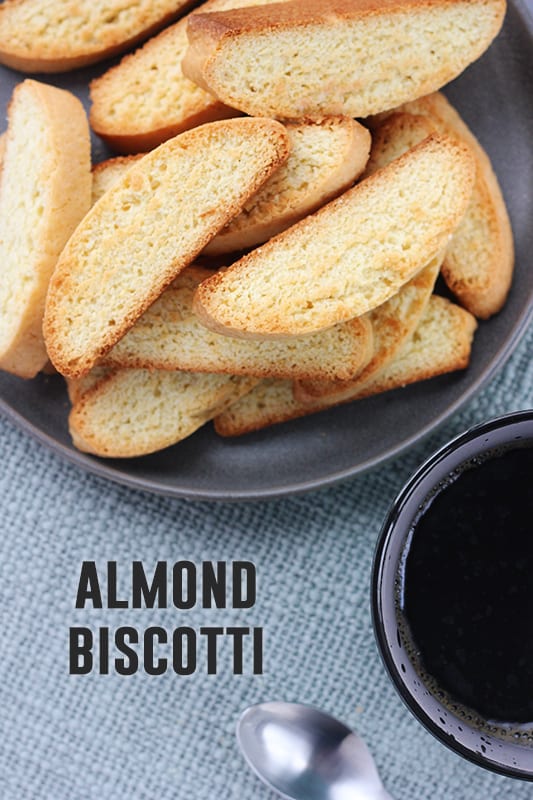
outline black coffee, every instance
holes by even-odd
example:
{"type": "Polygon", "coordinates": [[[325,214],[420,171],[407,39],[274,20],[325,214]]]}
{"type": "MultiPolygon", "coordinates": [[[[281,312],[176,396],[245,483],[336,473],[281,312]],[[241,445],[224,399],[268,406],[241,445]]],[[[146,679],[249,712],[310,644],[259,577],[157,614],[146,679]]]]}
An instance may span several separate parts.
{"type": "Polygon", "coordinates": [[[403,582],[403,610],[423,667],[452,698],[473,709],[486,719],[512,723],[533,723],[533,448],[518,447],[464,467],[430,502],[417,522],[406,559],[403,582]]]}

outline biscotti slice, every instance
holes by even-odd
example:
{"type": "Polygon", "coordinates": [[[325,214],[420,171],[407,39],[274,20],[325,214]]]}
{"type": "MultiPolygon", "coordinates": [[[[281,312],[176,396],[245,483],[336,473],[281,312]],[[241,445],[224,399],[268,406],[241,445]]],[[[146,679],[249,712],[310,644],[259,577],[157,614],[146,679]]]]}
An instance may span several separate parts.
{"type": "Polygon", "coordinates": [[[74,444],[78,449],[103,457],[121,458],[145,455],[167,447],[189,436],[229,404],[255,385],[254,379],[231,376],[143,370],[120,370],[110,375],[84,394],[69,414],[69,428],[74,444]]]}
{"type": "Polygon", "coordinates": [[[217,255],[251,247],[264,242],[287,228],[341,193],[352,185],[362,172],[367,162],[370,148],[370,132],[365,128],[348,117],[327,117],[321,120],[286,123],[286,127],[291,141],[291,153],[287,162],[276,172],[256,195],[249,200],[240,214],[232,220],[205,248],[204,253],[208,255],[217,255]]]}
{"type": "Polygon", "coordinates": [[[210,240],[288,157],[289,147],[287,132],[281,124],[270,119],[240,119],[211,123],[171,139],[135,163],[92,208],[69,241],[62,253],[50,283],[44,323],[45,338],[50,358],[60,373],[70,377],[81,377],[116,343],[183,268],[188,265],[210,240]]]}
{"type": "MultiPolygon", "coordinates": [[[[441,297],[432,295],[422,319],[413,335],[404,345],[393,361],[363,387],[355,391],[350,398],[343,398],[342,403],[377,394],[449,372],[466,368],[470,358],[472,339],[476,326],[476,320],[469,312],[441,297]]],[[[338,404],[336,399],[317,401],[315,405],[297,400],[294,396],[291,381],[261,381],[249,394],[236,402],[214,419],[215,430],[222,436],[235,436],[258,430],[270,425],[309,415],[338,404]]]]}
{"type": "Polygon", "coordinates": [[[209,270],[190,266],[165,291],[116,345],[104,356],[103,363],[117,367],[131,367],[155,369],[184,370],[242,375],[311,378],[333,378],[339,375],[346,377],[363,368],[369,360],[373,351],[372,327],[366,318],[357,319],[341,324],[321,333],[280,341],[238,340],[212,332],[200,323],[191,309],[195,287],[210,274],[209,270]]]}
{"type": "MultiPolygon", "coordinates": [[[[91,82],[90,93],[92,104],[90,111],[90,123],[95,132],[117,151],[124,153],[137,153],[150,150],[164,141],[184,131],[208,122],[237,116],[241,113],[224,105],[183,75],[180,65],[188,47],[186,27],[188,18],[184,18],[151,39],[140,49],[123,57],[122,61],[91,82]]],[[[265,0],[211,0],[201,6],[202,11],[223,10],[240,6],[265,4],[265,0]]]]}
{"type": "Polygon", "coordinates": [[[122,52],[176,19],[192,4],[192,0],[78,0],[74,3],[62,0],[5,0],[0,7],[0,62],[20,71],[51,73],[67,71],[88,65],[122,52]]]}
{"type": "Polygon", "coordinates": [[[449,136],[455,136],[470,147],[476,163],[476,177],[470,205],[447,250],[442,269],[443,276],[448,286],[461,304],[477,317],[486,319],[501,309],[505,302],[511,283],[514,264],[514,248],[512,231],[507,210],[497,178],[492,168],[488,155],[454,108],[441,93],[435,93],[403,106],[402,110],[427,117],[440,133],[449,136]]]}
{"type": "Polygon", "coordinates": [[[328,204],[227,268],[203,282],[197,290],[194,307],[203,322],[214,330],[247,337],[300,335],[324,329],[337,323],[363,314],[384,303],[446,246],[469,202],[474,174],[472,158],[467,148],[453,140],[433,135],[404,155],[328,204]]]}
{"type": "Polygon", "coordinates": [[[334,114],[363,117],[388,109],[439,88],[457,76],[485,51],[500,29],[505,11],[505,0],[320,0],[294,0],[285,5],[192,15],[188,22],[189,47],[183,63],[184,74],[224,103],[249,114],[288,118],[334,114]]]}
{"type": "Polygon", "coordinates": [[[0,368],[26,378],[34,377],[48,361],[42,330],[46,294],[50,277],[65,243],[89,208],[91,187],[89,130],[85,113],[79,100],[70,93],[32,80],[25,80],[16,87],[8,110],[8,125],[0,182],[0,341],[0,368]]]}
{"type": "Polygon", "coordinates": [[[366,367],[346,380],[297,380],[293,389],[298,400],[314,403],[317,399],[332,398],[342,399],[344,395],[351,394],[356,389],[363,386],[392,361],[405,342],[413,333],[422,317],[433,290],[442,262],[442,252],[425,268],[401,288],[399,292],[379,307],[370,312],[368,316],[373,329],[373,355],[366,367]]]}

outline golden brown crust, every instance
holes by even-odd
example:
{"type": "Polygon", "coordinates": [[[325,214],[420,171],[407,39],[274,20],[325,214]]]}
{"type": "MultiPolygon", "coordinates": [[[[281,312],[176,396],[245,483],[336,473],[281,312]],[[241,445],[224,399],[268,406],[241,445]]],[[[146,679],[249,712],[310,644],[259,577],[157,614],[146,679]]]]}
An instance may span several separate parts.
{"type": "MultiPolygon", "coordinates": [[[[184,32],[187,16],[146,42],[142,48],[123,57],[119,64],[112,67],[90,83],[90,96],[92,103],[89,114],[91,128],[117,152],[126,153],[147,152],[167,140],[185,131],[209,122],[240,116],[241,112],[231,109],[218,101],[209,94],[196,90],[194,100],[189,101],[181,111],[168,108],[166,112],[148,120],[139,119],[139,114],[130,119],[127,115],[114,114],[109,98],[115,96],[119,87],[127,92],[131,87],[132,76],[145,80],[151,66],[155,65],[158,70],[162,69],[168,83],[177,81],[164,60],[161,67],[161,53],[175,49],[178,60],[183,47],[184,32]]],[[[151,98],[137,92],[139,102],[150,102],[151,98]]],[[[201,7],[208,7],[208,2],[201,7]]]]}
{"type": "Polygon", "coordinates": [[[366,366],[373,353],[373,335],[371,323],[365,318],[354,319],[329,331],[288,342],[256,341],[237,340],[215,334],[200,324],[192,312],[192,298],[196,286],[210,275],[209,270],[196,266],[186,268],[116,345],[104,357],[101,363],[117,368],[136,368],[166,370],[181,370],[261,377],[294,378],[306,379],[347,378],[366,366]]]}
{"type": "Polygon", "coordinates": [[[191,44],[201,32],[215,40],[228,36],[251,32],[256,33],[292,29],[325,22],[334,26],[345,20],[358,19],[392,13],[410,11],[420,8],[441,7],[451,0],[356,0],[330,0],[326,3],[322,0],[292,0],[286,3],[273,3],[266,7],[254,6],[250,8],[238,8],[226,11],[215,11],[208,14],[197,12],[188,19],[188,33],[191,44]]]}
{"type": "Polygon", "coordinates": [[[93,178],[103,172],[115,166],[121,166],[126,168],[132,165],[144,154],[140,153],[121,156],[116,156],[97,163],[92,166],[92,172],[93,178]]]}
{"type": "Polygon", "coordinates": [[[291,381],[265,380],[251,391],[249,401],[255,402],[256,408],[256,414],[241,414],[238,401],[223,412],[215,417],[213,421],[214,428],[217,434],[223,437],[233,437],[255,432],[264,428],[313,414],[325,409],[325,406],[313,406],[309,404],[304,404],[294,399],[291,381]]]}
{"type": "Polygon", "coordinates": [[[196,127],[215,121],[234,118],[242,116],[241,112],[226,106],[213,98],[207,107],[193,114],[189,114],[179,122],[155,128],[144,133],[129,133],[112,132],[108,123],[91,122],[94,131],[116,152],[127,154],[146,153],[173,137],[196,127]]]}
{"type": "Polygon", "coordinates": [[[374,123],[372,130],[372,146],[370,156],[365,170],[364,177],[368,177],[391,161],[419,143],[436,131],[435,125],[426,117],[405,112],[397,112],[388,115],[378,124],[374,123]]]}
{"type": "Polygon", "coordinates": [[[79,379],[70,378],[66,378],[67,391],[69,399],[72,405],[77,404],[86,393],[95,387],[101,381],[108,378],[112,374],[112,369],[105,366],[97,365],[85,376],[79,379]]]}
{"type": "Polygon", "coordinates": [[[433,295],[428,306],[426,315],[412,337],[404,345],[394,360],[350,397],[347,395],[341,402],[349,402],[355,399],[361,399],[445,374],[467,368],[470,361],[472,341],[477,325],[475,317],[465,309],[440,296],[433,295]],[[442,321],[441,335],[445,340],[442,347],[438,347],[438,341],[435,334],[428,336],[429,322],[433,314],[442,321]]]}
{"type": "Polygon", "coordinates": [[[108,159],[93,166],[92,171],[92,204],[96,203],[108,189],[112,187],[116,182],[125,172],[130,167],[140,159],[143,154],[120,156],[108,159]]]}
{"type": "MultiPolygon", "coordinates": [[[[146,152],[170,138],[186,130],[213,121],[240,116],[241,112],[226,106],[185,78],[181,72],[181,61],[187,49],[186,16],[145,43],[143,47],[123,57],[119,64],[111,68],[90,84],[91,107],[90,120],[92,128],[116,151],[125,153],[146,152]]],[[[208,0],[198,8],[202,12],[248,4],[264,3],[268,0],[208,0]]]]}

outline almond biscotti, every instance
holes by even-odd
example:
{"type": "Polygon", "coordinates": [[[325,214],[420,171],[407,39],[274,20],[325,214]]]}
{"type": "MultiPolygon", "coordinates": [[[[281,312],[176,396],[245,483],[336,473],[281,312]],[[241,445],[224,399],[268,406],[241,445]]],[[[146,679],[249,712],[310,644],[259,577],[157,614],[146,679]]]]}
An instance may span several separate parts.
{"type": "Polygon", "coordinates": [[[69,429],[75,446],[79,449],[102,457],[123,458],[145,455],[167,447],[189,436],[233,401],[252,388],[256,383],[255,379],[230,376],[126,369],[111,373],[86,392],[73,407],[69,416],[69,429]]]}
{"type": "Polygon", "coordinates": [[[237,119],[205,125],[170,140],[135,163],[92,208],[69,241],[62,253],[50,283],[44,322],[44,334],[50,358],[59,372],[70,377],[81,377],[116,343],[183,268],[189,264],[210,240],[288,157],[289,143],[285,129],[280,123],[265,119],[237,119]]]}
{"type": "Polygon", "coordinates": [[[207,255],[218,255],[246,249],[266,241],[292,225],[350,187],[362,172],[367,162],[370,149],[370,134],[367,128],[347,117],[326,117],[319,120],[308,120],[285,123],[291,143],[291,152],[288,160],[269,180],[258,193],[248,201],[240,214],[228,223],[225,227],[207,246],[203,252],[207,255]]]}
{"type": "MultiPolygon", "coordinates": [[[[182,74],[181,63],[188,47],[187,16],[145,43],[142,48],[124,57],[121,62],[90,83],[90,93],[92,104],[90,111],[91,126],[116,152],[135,153],[148,151],[168,139],[184,131],[211,121],[239,116],[240,112],[221,103],[182,74]]],[[[225,10],[231,8],[266,4],[272,0],[210,0],[199,7],[203,11],[225,10]]]]}
{"type": "Polygon", "coordinates": [[[95,165],[92,170],[92,204],[96,203],[125,173],[143,154],[140,155],[120,156],[106,160],[95,165]]]}
{"type": "Polygon", "coordinates": [[[466,368],[469,362],[473,335],[476,328],[476,320],[469,312],[445,299],[434,295],[430,299],[423,317],[412,336],[389,364],[362,387],[355,389],[350,397],[317,399],[314,405],[295,398],[291,381],[266,380],[261,382],[248,393],[215,418],[214,423],[216,432],[223,436],[237,436],[327,409],[341,402],[348,402],[377,394],[450,372],[466,368]]]}
{"type": "Polygon", "coordinates": [[[492,168],[488,155],[454,108],[441,93],[435,93],[403,106],[404,111],[426,117],[441,134],[456,137],[469,146],[475,159],[476,177],[470,205],[447,250],[442,269],[443,276],[448,286],[460,303],[478,318],[485,319],[498,312],[504,304],[511,285],[514,263],[513,235],[507,210],[497,178],[492,168]]]}
{"type": "MultiPolygon", "coordinates": [[[[290,122],[285,124],[290,141],[290,154],[288,160],[245,205],[241,213],[229,222],[204,248],[203,255],[211,257],[246,249],[265,241],[313,211],[352,185],[362,172],[367,162],[370,149],[370,134],[367,128],[347,117],[327,117],[322,119],[290,122]]],[[[139,155],[112,158],[96,166],[93,172],[93,200],[98,199],[110,187],[117,176],[126,170],[139,155]]]]}
{"type": "Polygon", "coordinates": [[[83,106],[71,93],[28,79],[16,86],[9,108],[5,148],[0,178],[0,341],[0,368],[29,379],[44,367],[48,359],[42,332],[42,323],[49,280],[64,245],[90,206],[91,190],[89,129],[83,106]]]}
{"type": "Polygon", "coordinates": [[[196,293],[194,308],[203,322],[214,330],[236,336],[250,337],[299,335],[327,328],[339,322],[364,314],[385,302],[445,247],[468,206],[474,177],[474,165],[468,148],[453,140],[433,135],[401,157],[264,245],[202,283],[196,293]]]}
{"type": "Polygon", "coordinates": [[[151,35],[179,17],[192,4],[194,0],[78,0],[74,3],[64,0],[5,0],[0,7],[0,62],[20,71],[50,73],[67,71],[91,64],[123,51],[151,35]]]}
{"type": "Polygon", "coordinates": [[[188,22],[189,48],[183,63],[184,74],[221,101],[246,113],[285,118],[331,114],[363,117],[383,111],[438,89],[457,76],[487,48],[501,27],[506,7],[505,0],[325,0],[294,0],[284,5],[191,15],[188,22]]]}
{"type": "Polygon", "coordinates": [[[372,327],[367,318],[351,320],[320,333],[284,340],[238,340],[212,332],[200,323],[192,310],[193,295],[198,284],[210,274],[209,270],[198,267],[188,267],[139,319],[118,343],[104,356],[103,363],[115,367],[121,367],[195,371],[264,377],[323,379],[346,378],[361,370],[368,363],[373,351],[372,327]]]}

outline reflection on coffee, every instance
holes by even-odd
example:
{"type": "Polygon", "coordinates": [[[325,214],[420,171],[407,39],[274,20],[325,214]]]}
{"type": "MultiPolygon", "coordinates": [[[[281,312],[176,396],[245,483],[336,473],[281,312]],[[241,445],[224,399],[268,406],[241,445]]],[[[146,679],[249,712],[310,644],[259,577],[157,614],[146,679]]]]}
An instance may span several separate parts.
{"type": "Polygon", "coordinates": [[[423,667],[454,700],[471,708],[485,719],[516,725],[533,722],[533,448],[517,448],[490,454],[462,466],[428,502],[414,526],[402,575],[402,608],[423,667]]]}

